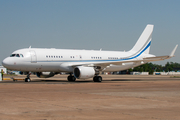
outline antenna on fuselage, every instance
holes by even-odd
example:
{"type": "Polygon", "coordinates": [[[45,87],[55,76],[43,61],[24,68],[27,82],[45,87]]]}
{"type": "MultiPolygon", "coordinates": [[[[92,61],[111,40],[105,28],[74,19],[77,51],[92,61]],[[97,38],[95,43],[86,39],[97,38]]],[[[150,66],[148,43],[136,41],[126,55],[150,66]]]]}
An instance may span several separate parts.
{"type": "Polygon", "coordinates": [[[29,49],[31,49],[31,46],[29,46],[29,49]]]}

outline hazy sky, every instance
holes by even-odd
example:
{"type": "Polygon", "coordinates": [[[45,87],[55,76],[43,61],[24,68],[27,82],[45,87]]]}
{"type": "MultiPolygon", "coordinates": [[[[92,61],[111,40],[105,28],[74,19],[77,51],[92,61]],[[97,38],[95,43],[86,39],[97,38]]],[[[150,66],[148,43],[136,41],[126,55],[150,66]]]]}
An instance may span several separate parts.
{"type": "MultiPolygon", "coordinates": [[[[154,24],[154,29],[150,53],[157,55],[169,55],[176,44],[180,44],[180,0],[0,0],[0,65],[4,58],[10,55],[14,51],[21,48],[28,48],[30,45],[34,48],[46,48],[91,49],[97,50],[101,48],[104,50],[127,51],[132,48],[143,31],[147,24],[154,24]]],[[[180,45],[175,54],[177,57],[161,62],[154,62],[160,64],[164,64],[168,61],[176,62],[180,63],[180,45]]]]}

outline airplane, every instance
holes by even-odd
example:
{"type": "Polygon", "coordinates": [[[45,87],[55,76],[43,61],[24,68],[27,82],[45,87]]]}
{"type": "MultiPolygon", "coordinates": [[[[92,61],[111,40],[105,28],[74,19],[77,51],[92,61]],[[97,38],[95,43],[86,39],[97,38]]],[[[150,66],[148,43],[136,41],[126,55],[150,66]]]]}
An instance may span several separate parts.
{"type": "Polygon", "coordinates": [[[100,72],[109,72],[126,70],[132,68],[136,67],[149,62],[155,61],[159,61],[167,59],[174,57],[174,54],[178,46],[177,44],[170,55],[162,56],[156,56],[152,54],[149,54],[152,37],[152,33],[153,31],[154,25],[148,24],[144,30],[136,43],[132,49],[126,52],[124,51],[112,51],[92,50],[84,50],[62,49],[58,49],[50,48],[52,49],[42,48],[30,48],[32,47],[16,50],[8,57],[3,60],[2,65],[8,69],[11,70],[26,72],[28,73],[26,79],[25,77],[25,82],[31,82],[30,76],[31,72],[36,72],[37,77],[44,78],[52,77],[57,74],[61,72],[65,72],[69,74],[67,78],[68,81],[74,81],[77,79],[84,79],[93,78],[93,82],[101,82],[103,77],[99,76],[100,72]]]}

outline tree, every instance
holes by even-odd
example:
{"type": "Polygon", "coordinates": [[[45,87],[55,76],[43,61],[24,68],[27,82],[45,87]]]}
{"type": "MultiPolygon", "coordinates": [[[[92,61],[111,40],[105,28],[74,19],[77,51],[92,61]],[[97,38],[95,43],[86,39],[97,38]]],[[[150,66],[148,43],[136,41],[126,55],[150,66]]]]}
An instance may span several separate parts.
{"type": "Polygon", "coordinates": [[[129,69],[129,72],[135,71],[136,72],[144,72],[142,71],[146,72],[149,72],[149,74],[153,74],[154,71],[159,72],[161,72],[166,71],[164,72],[172,71],[176,71],[180,70],[180,64],[178,63],[168,62],[164,65],[166,66],[159,65],[157,64],[147,63],[142,65],[134,68],[133,70],[131,69],[129,69]]]}

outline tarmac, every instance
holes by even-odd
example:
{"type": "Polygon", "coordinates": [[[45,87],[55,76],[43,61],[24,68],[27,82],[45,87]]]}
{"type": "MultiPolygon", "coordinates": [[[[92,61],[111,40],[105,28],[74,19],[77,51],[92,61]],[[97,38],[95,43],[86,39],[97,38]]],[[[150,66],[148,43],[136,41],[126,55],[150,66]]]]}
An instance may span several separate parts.
{"type": "Polygon", "coordinates": [[[0,83],[0,120],[73,120],[93,120],[91,119],[100,120],[180,120],[180,114],[179,116],[180,106],[180,76],[174,76],[148,75],[144,76],[138,75],[102,75],[103,81],[100,83],[93,82],[92,78],[85,80],[78,80],[75,82],[67,82],[67,75],[56,75],[55,77],[44,79],[46,78],[38,78],[32,74],[31,76],[32,81],[27,83],[24,82],[25,76],[14,76],[15,81],[12,80],[11,77],[4,77],[7,79],[1,82],[0,83]]]}

